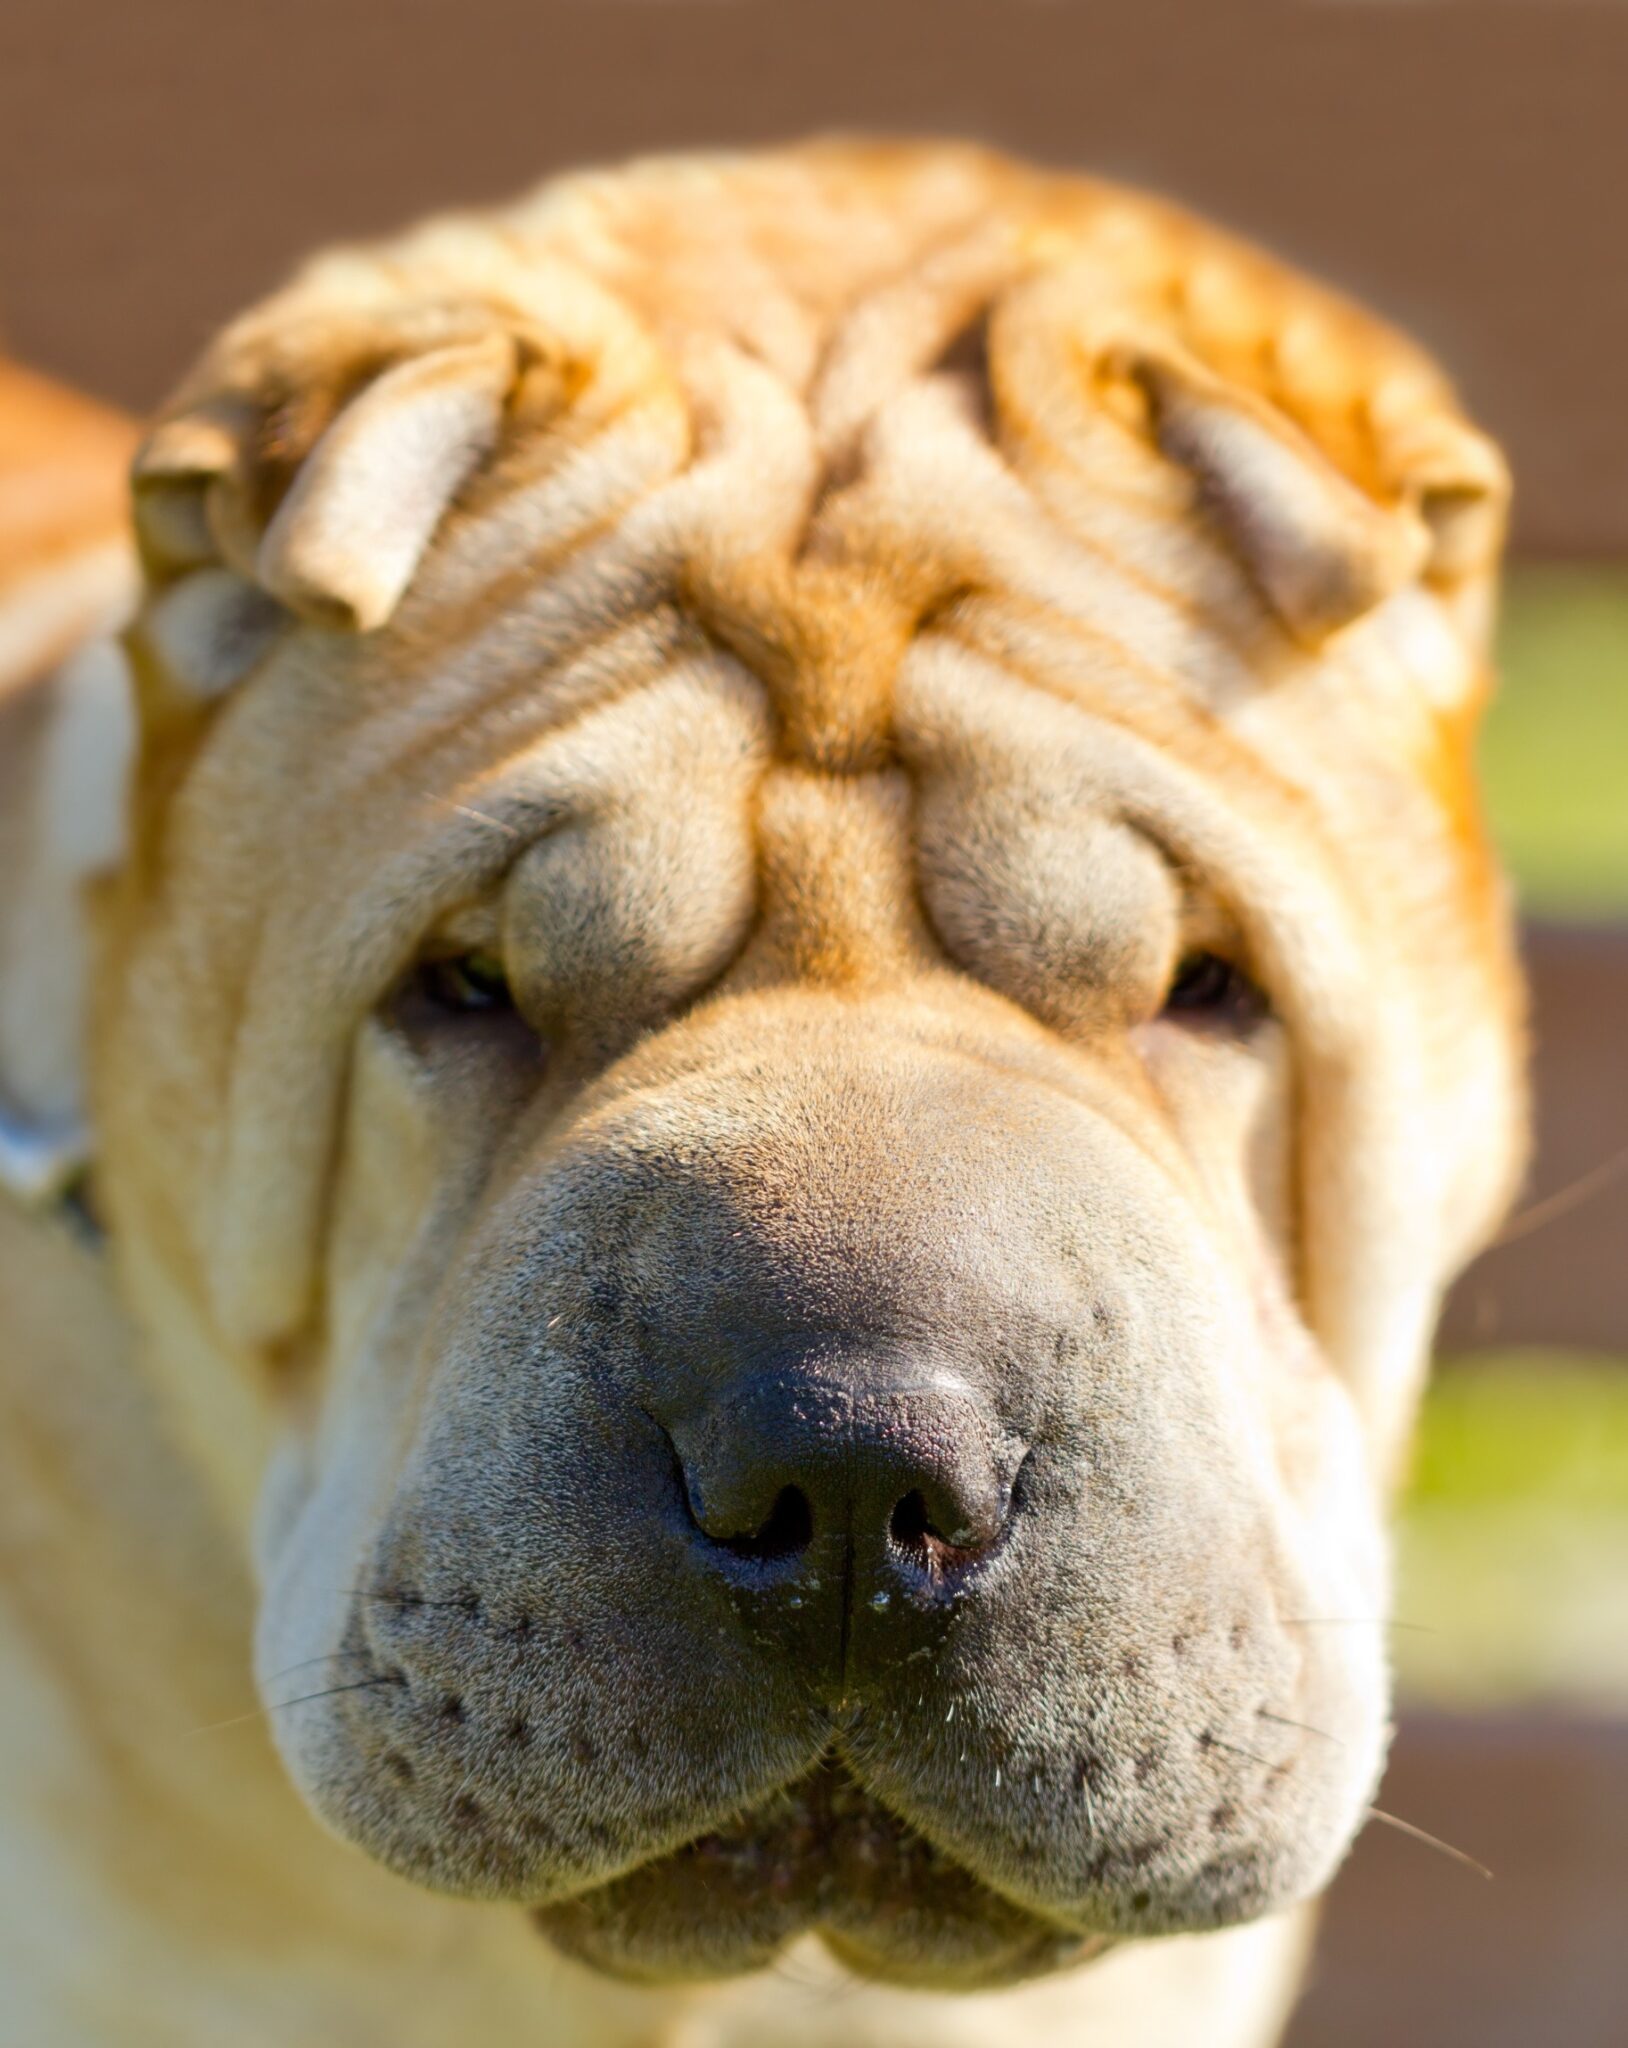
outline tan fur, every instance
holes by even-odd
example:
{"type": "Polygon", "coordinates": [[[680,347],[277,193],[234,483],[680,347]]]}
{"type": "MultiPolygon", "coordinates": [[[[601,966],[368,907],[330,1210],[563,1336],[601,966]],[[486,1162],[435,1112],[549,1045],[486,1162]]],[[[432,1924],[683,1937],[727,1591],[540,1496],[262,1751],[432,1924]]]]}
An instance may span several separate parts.
{"type": "MultiPolygon", "coordinates": [[[[1444,1285],[1502,1214],[1520,1157],[1517,1002],[1503,895],[1477,823],[1470,760],[1505,492],[1501,465],[1422,356],[1341,301],[1158,203],[956,148],[823,144],[757,156],[671,159],[560,181],[516,207],[322,258],[223,335],[154,428],[135,464],[146,599],[128,641],[141,722],[126,854],[99,908],[91,1069],[104,1261],[51,1221],[0,1209],[8,1384],[8,1996],[31,2045],[520,2040],[674,2048],[1068,2039],[1264,2048],[1282,2020],[1316,1894],[1360,1819],[1384,1741],[1379,1632],[1302,1629],[1308,1601],[1378,1618],[1386,1578],[1379,1529],[1444,1285]],[[1074,1513],[1090,1607],[1023,1610],[1106,1678],[1003,1675],[998,1639],[962,1627],[962,1723],[979,1759],[1028,1730],[1033,1782],[971,1784],[880,1714],[847,1760],[988,1887],[1002,1971],[1161,1913],[1168,1938],[1002,1990],[976,1956],[871,1952],[863,1915],[730,1986],[621,1987],[548,1950],[521,1902],[574,1954],[634,1968],[616,1917],[646,1910],[655,1978],[710,1955],[664,1860],[805,1769],[820,1749],[768,1666],[728,1711],[737,1649],[693,1680],[661,1590],[606,1581],[615,1533],[522,1526],[534,1432],[591,1438],[579,1387],[640,1429],[599,1303],[637,1296],[652,1328],[713,1316],[720,1275],[794,1275],[803,1318],[846,1328],[856,1299],[905,1346],[942,1310],[955,1341],[984,1314],[1068,1317],[1082,1259],[1099,1302],[1078,1426],[1100,1482],[1074,1513]],[[402,1005],[415,956],[501,952],[521,1016],[456,1042],[402,1005]],[[1246,1043],[1196,1035],[1159,1010],[1178,960],[1201,947],[1245,961],[1274,1012],[1246,1043]],[[554,1602],[641,1637],[614,1683],[580,1646],[520,1696],[499,1635],[554,1602]],[[458,1705],[432,1732],[363,1688],[286,1708],[394,1660],[458,1705]],[[1219,1727],[1260,1699],[1329,1733],[1264,1766],[1219,1727]],[[1136,1522],[1103,1521],[1114,1475],[1148,1458],[1136,1522]],[[1092,1684],[1111,1702],[1098,1755],[1079,1751],[1092,1684]],[[586,1747],[564,1693],[596,1687],[586,1747]],[[495,1733],[538,1723],[522,1766],[495,1733]],[[381,1790],[411,1750],[422,1790],[381,1790]],[[299,1794],[376,1861],[322,1835],[299,1794]]],[[[39,954],[12,934],[78,911],[29,856],[8,869],[0,974],[38,1010],[39,954]]],[[[0,1045],[0,1086],[20,1094],[28,1040],[79,1041],[74,990],[0,1045]]],[[[7,772],[43,787],[40,713],[7,772]]]]}

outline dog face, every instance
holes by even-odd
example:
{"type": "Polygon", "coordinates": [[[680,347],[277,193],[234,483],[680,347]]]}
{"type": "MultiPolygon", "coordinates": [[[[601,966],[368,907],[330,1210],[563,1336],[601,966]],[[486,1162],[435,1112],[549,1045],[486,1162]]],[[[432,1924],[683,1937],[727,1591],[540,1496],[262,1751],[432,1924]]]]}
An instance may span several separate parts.
{"type": "Polygon", "coordinates": [[[150,595],[132,641],[144,726],[132,857],[104,928],[96,1068],[113,1234],[180,1429],[253,1541],[263,1584],[257,1664],[289,1771],[319,1817],[396,1870],[444,1890],[524,1904],[568,1952],[649,1979],[746,1969],[811,1927],[859,1970],[934,1985],[987,1983],[1084,1958],[1117,1938],[1227,1924],[1311,1895],[1359,1825],[1384,1746],[1382,1502],[1439,1287],[1496,1216],[1514,1160],[1511,1000],[1501,907],[1465,790],[1500,473],[1420,359],[1344,307],[1155,206],[958,152],[828,149],[573,180],[501,220],[436,225],[381,254],[331,257],[228,334],[154,434],[137,472],[150,595]]]}

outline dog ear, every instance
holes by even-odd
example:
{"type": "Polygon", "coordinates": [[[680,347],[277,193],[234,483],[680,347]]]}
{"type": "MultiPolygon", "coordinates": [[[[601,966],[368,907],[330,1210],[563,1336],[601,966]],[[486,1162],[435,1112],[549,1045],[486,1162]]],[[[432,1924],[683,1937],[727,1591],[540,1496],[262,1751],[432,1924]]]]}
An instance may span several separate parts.
{"type": "Polygon", "coordinates": [[[259,549],[259,579],[272,594],[316,622],[369,631],[388,619],[458,487],[496,445],[506,396],[516,377],[516,348],[510,336],[497,334],[440,349],[388,369],[342,411],[317,442],[268,526],[259,549]]]}
{"type": "Polygon", "coordinates": [[[520,375],[521,349],[515,335],[490,317],[422,315],[395,333],[380,319],[346,328],[308,320],[229,333],[139,450],[134,467],[136,525],[149,580],[159,585],[187,572],[218,565],[311,623],[333,629],[368,632],[388,621],[454,496],[497,445],[508,401],[520,375]]]}
{"type": "Polygon", "coordinates": [[[1380,387],[1367,408],[1379,496],[1352,480],[1291,414],[1240,382],[1221,377],[1175,342],[1159,339],[1118,344],[1104,354],[1103,370],[1140,390],[1159,450],[1194,477],[1203,503],[1273,609],[1298,639],[1313,645],[1360,617],[1414,578],[1451,586],[1492,568],[1502,542],[1508,493],[1505,465],[1492,444],[1408,379],[1380,387]]]}

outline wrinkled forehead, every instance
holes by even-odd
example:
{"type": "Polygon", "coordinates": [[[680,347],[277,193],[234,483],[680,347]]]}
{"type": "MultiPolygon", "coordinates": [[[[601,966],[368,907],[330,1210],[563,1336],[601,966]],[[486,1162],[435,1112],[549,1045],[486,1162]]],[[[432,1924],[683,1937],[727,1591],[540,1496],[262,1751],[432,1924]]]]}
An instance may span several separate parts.
{"type": "MultiPolygon", "coordinates": [[[[637,407],[586,436],[546,428],[457,504],[388,621],[360,636],[308,623],[228,562],[198,564],[155,589],[136,638],[169,691],[204,707],[229,694],[218,752],[249,749],[254,780],[276,775],[281,797],[308,812],[382,787],[401,803],[470,802],[518,780],[543,807],[612,802],[615,782],[658,789],[713,755],[723,771],[743,753],[842,775],[934,763],[976,744],[988,768],[1045,777],[1044,754],[1070,738],[1069,706],[1143,724],[1158,745],[1197,728],[1194,713],[1237,702],[1295,659],[1192,503],[1135,435],[1108,421],[1100,461],[1052,479],[1023,476],[1023,448],[1002,447],[980,368],[926,366],[873,399],[861,445],[823,445],[818,411],[767,367],[721,343],[690,355],[684,408],[637,407]]],[[[1078,744],[1068,748],[1076,783],[1086,764],[1078,744]]]]}
{"type": "MultiPolygon", "coordinates": [[[[1386,666],[1385,633],[1329,634],[1392,593],[1420,616],[1408,653],[1450,694],[1466,661],[1434,599],[1399,588],[1448,545],[1438,503],[1474,500],[1457,475],[1473,442],[1405,347],[1308,286],[1153,204],[962,151],[835,149],[649,166],[554,186],[504,216],[431,224],[385,249],[328,257],[226,334],[153,434],[138,466],[138,510],[152,594],[136,643],[148,657],[149,755],[191,757],[199,722],[227,695],[221,740],[264,748],[250,780],[278,779],[282,827],[337,812],[379,829],[371,798],[489,811],[496,783],[552,752],[570,804],[584,767],[563,736],[636,694],[677,704],[758,695],[761,748],[778,761],[840,776],[915,766],[949,743],[950,652],[1023,690],[1139,730],[1169,754],[1312,666],[1386,666]]],[[[656,711],[628,712],[628,761],[650,776],[656,711]]]]}
{"type": "MultiPolygon", "coordinates": [[[[201,890],[224,984],[249,967],[239,904],[272,897],[283,958],[344,959],[351,988],[376,989],[439,916],[505,883],[516,937],[536,959],[548,926],[596,937],[534,967],[534,992],[549,1015],[633,999],[626,961],[649,968],[651,1013],[705,976],[673,961],[719,963],[753,911],[794,920],[780,951],[794,974],[883,977],[932,953],[914,919],[922,865],[943,874],[977,866],[1004,909],[1044,886],[1050,923],[1072,921],[1074,980],[1148,979],[1169,961],[1171,890],[1095,826],[1121,824],[1241,906],[1270,905],[1274,929],[1251,937],[1264,967],[1284,951],[1283,929],[1328,927],[1342,880],[1310,806],[1217,719],[1303,661],[1134,424],[1077,409],[1073,429],[1092,443],[1063,461],[1022,428],[1023,376],[999,399],[991,360],[944,360],[944,331],[991,287],[988,247],[960,275],[923,299],[915,348],[885,350],[862,318],[811,389],[718,336],[689,346],[675,387],[587,428],[545,422],[458,500],[388,620],[364,634],[306,621],[231,565],[206,562],[159,587],[137,634],[153,667],[216,712],[162,829],[201,890]],[[1286,833],[1303,851],[1263,889],[1257,879],[1283,858],[1286,833]],[[1125,955],[1126,930],[1144,933],[1146,960],[1125,955]]],[[[1029,307],[1018,336],[1044,328],[1044,308],[1029,307]]]]}

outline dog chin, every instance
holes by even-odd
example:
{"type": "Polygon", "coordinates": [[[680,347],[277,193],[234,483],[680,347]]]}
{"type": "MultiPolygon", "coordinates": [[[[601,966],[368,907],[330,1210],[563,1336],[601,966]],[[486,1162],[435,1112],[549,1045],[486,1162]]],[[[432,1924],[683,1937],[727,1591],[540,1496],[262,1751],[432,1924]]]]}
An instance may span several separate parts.
{"type": "Polygon", "coordinates": [[[729,1828],[710,1833],[588,1892],[534,1910],[534,1922],[560,1952],[608,1976],[645,1983],[716,1979],[764,1968],[800,1937],[812,1932],[853,1975],[910,1988],[983,1990],[1086,1963],[1113,1945],[1113,1937],[1062,1927],[1005,1899],[882,1806],[839,1767],[827,1765],[729,1828]]]}

